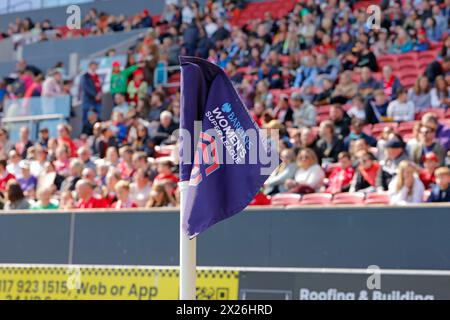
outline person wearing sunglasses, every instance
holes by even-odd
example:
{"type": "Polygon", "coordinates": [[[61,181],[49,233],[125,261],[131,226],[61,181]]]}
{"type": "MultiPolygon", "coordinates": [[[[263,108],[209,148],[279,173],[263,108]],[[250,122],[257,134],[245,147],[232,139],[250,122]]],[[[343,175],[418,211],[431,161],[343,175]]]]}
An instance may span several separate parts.
{"type": "Polygon", "coordinates": [[[428,153],[434,153],[437,157],[440,165],[443,165],[445,156],[445,151],[441,144],[435,139],[436,131],[434,128],[425,126],[422,125],[419,131],[419,142],[412,151],[411,158],[414,162],[418,164],[423,165],[423,157],[428,153]]]}

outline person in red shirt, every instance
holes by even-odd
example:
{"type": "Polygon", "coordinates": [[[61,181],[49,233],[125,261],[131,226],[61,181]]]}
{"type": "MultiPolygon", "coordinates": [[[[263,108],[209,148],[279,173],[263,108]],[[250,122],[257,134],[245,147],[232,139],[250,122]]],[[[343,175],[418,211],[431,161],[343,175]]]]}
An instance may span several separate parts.
{"type": "Polygon", "coordinates": [[[439,160],[436,154],[432,152],[428,153],[423,156],[423,160],[424,168],[419,171],[419,177],[420,179],[423,183],[426,189],[430,188],[432,184],[435,184],[435,171],[439,166],[439,160]]]}
{"type": "Polygon", "coordinates": [[[15,180],[15,176],[10,173],[6,170],[7,162],[5,159],[0,159],[0,192],[5,192],[7,183],[11,180],[15,180]]]}
{"type": "Polygon", "coordinates": [[[71,130],[70,126],[66,124],[59,124],[58,127],[58,144],[66,144],[69,149],[70,158],[77,157],[77,148],[70,136],[71,130]]]}
{"type": "Polygon", "coordinates": [[[94,194],[94,186],[86,180],[82,179],[77,182],[76,187],[76,192],[78,196],[79,200],[76,204],[76,209],[88,209],[107,208],[108,206],[105,200],[101,198],[97,198],[94,194]]]}
{"type": "Polygon", "coordinates": [[[117,201],[111,205],[111,208],[117,209],[132,208],[136,208],[138,207],[136,203],[130,199],[130,185],[128,181],[120,180],[115,186],[116,196],[117,194],[118,201],[117,201]]]}
{"type": "Polygon", "coordinates": [[[154,183],[157,184],[161,183],[167,180],[168,180],[174,183],[178,183],[179,179],[178,178],[172,171],[172,162],[169,160],[163,160],[158,164],[157,169],[158,174],[157,175],[154,180],[154,183]]]}
{"type": "Polygon", "coordinates": [[[347,152],[344,151],[339,153],[338,157],[339,165],[334,168],[331,173],[329,179],[329,184],[326,192],[336,194],[334,193],[345,192],[349,190],[355,171],[352,166],[351,155],[347,152]]]}

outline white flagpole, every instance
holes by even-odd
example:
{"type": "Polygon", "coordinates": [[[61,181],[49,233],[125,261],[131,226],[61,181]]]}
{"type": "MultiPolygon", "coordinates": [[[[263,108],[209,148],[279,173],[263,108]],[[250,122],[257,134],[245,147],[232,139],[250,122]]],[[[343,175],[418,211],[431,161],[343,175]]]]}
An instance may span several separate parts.
{"type": "Polygon", "coordinates": [[[183,223],[185,214],[184,209],[189,182],[187,181],[179,181],[180,197],[180,261],[179,294],[180,300],[196,300],[196,238],[190,240],[183,230],[183,223]]]}

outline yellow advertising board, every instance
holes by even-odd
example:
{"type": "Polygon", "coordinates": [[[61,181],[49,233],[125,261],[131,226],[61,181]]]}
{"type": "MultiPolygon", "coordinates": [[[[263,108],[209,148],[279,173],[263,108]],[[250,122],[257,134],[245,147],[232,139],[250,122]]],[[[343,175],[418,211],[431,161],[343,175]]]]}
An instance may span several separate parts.
{"type": "MultiPolygon", "coordinates": [[[[178,268],[150,267],[106,266],[51,266],[29,265],[0,265],[0,299],[16,299],[43,300],[52,299],[75,300],[93,299],[108,300],[112,299],[129,300],[173,300],[178,299],[179,273],[178,268]]],[[[207,269],[197,270],[197,300],[238,300],[238,271],[207,269]]]]}

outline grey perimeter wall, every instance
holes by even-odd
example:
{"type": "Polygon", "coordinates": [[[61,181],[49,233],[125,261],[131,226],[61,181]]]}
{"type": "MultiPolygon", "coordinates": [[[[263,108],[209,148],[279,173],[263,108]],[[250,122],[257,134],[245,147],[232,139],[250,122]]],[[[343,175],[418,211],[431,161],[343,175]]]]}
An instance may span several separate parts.
{"type": "MultiPolygon", "coordinates": [[[[198,237],[198,266],[299,267],[332,268],[366,268],[373,264],[381,268],[404,269],[450,269],[450,207],[424,207],[375,208],[303,208],[291,209],[249,210],[215,226],[198,237]]],[[[48,263],[65,264],[71,262],[76,264],[141,265],[178,265],[178,232],[179,214],[174,211],[141,212],[98,212],[11,214],[0,214],[0,263],[48,263]]]]}

